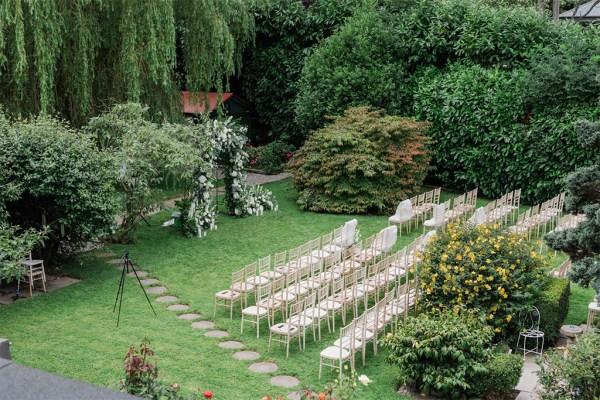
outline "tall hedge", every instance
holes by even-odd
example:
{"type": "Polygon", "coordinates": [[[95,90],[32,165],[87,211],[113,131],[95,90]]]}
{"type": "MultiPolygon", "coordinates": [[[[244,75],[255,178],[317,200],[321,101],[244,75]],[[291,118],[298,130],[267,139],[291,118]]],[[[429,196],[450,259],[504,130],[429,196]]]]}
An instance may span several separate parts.
{"type": "Polygon", "coordinates": [[[545,334],[545,345],[550,346],[554,345],[558,339],[559,335],[559,331],[568,313],[569,307],[570,284],[568,279],[550,278],[543,289],[535,299],[534,304],[540,312],[540,328],[545,334]]]}
{"type": "Polygon", "coordinates": [[[318,129],[324,125],[326,115],[340,115],[347,107],[368,106],[385,109],[388,113],[398,115],[406,99],[402,91],[404,85],[405,73],[402,61],[397,50],[398,42],[393,26],[389,24],[383,12],[365,6],[337,32],[321,43],[306,60],[299,84],[300,90],[295,103],[295,115],[296,121],[305,133],[312,129],[318,129]]]}
{"type": "Polygon", "coordinates": [[[295,184],[300,194],[298,201],[302,209],[335,213],[375,213],[391,211],[398,202],[419,191],[427,171],[430,157],[427,147],[429,140],[424,134],[428,127],[428,123],[418,122],[413,119],[385,115],[383,110],[372,111],[367,106],[347,109],[342,116],[333,117],[330,124],[312,134],[301,149],[295,153],[288,166],[294,176],[295,184]]]}
{"type": "Polygon", "coordinates": [[[298,84],[306,56],[310,53],[312,47],[335,31],[353,12],[357,5],[361,4],[364,0],[313,0],[306,6],[299,0],[265,0],[254,3],[256,34],[256,46],[247,50],[244,56],[243,79],[243,90],[245,98],[253,103],[260,126],[264,131],[257,135],[259,140],[272,139],[279,139],[300,145],[305,136],[294,120],[294,102],[299,88],[298,84]]]}
{"type": "Polygon", "coordinates": [[[524,200],[534,202],[546,200],[563,189],[565,175],[580,166],[590,163],[593,159],[593,152],[580,146],[572,121],[583,118],[592,118],[600,113],[597,104],[564,104],[560,107],[548,107],[531,111],[526,105],[528,100],[525,94],[528,76],[524,70],[507,71],[503,69],[455,64],[446,70],[431,69],[421,75],[414,98],[415,117],[432,123],[430,135],[434,143],[436,174],[445,184],[461,187],[478,186],[482,194],[492,197],[497,197],[510,190],[522,187],[524,200]]]}

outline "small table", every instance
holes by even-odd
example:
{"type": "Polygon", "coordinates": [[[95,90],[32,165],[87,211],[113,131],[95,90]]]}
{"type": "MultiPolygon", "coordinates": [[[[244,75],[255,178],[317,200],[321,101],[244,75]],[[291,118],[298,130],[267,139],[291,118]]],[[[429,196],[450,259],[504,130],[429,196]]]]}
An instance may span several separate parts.
{"type": "Polygon", "coordinates": [[[596,314],[600,314],[600,306],[599,302],[593,302],[589,304],[588,309],[588,314],[587,323],[588,329],[593,327],[594,321],[596,314]]]}

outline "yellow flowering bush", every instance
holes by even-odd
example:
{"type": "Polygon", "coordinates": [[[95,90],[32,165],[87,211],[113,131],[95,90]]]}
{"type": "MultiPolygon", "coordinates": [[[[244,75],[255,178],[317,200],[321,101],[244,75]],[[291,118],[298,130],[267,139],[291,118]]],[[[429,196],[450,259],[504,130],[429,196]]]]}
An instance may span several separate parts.
{"type": "Polygon", "coordinates": [[[465,224],[449,226],[445,233],[436,236],[426,249],[419,267],[419,277],[424,301],[423,305],[427,308],[454,308],[458,311],[460,307],[479,310],[493,328],[497,338],[501,338],[514,331],[515,320],[521,310],[530,303],[535,292],[544,284],[547,268],[545,261],[537,255],[522,237],[508,232],[497,225],[482,225],[475,227],[465,224]]]}

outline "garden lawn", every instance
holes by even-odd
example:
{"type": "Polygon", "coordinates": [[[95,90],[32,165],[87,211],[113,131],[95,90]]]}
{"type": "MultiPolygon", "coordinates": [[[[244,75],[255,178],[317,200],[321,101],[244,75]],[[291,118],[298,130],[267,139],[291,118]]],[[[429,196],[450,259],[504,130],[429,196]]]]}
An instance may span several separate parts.
{"type": "MultiPolygon", "coordinates": [[[[190,328],[191,322],[177,319],[175,312],[168,311],[165,304],[152,301],[157,314],[155,318],[134,278],[127,278],[120,325],[117,329],[113,307],[121,271],[94,255],[104,250],[78,257],[68,268],[68,274],[81,278],[81,282],[61,290],[0,307],[0,337],[10,338],[13,357],[16,362],[103,386],[117,388],[122,374],[122,359],[131,343],[136,347],[145,336],[151,341],[151,348],[155,351],[163,381],[170,384],[178,383],[185,392],[211,390],[217,399],[260,399],[266,395],[286,395],[290,390],[270,385],[269,377],[279,374],[298,376],[304,386],[323,387],[337,376],[327,368],[321,382],[317,378],[320,351],[332,343],[336,335],[325,333],[322,341],[314,342],[309,332],[306,351],[299,352],[296,345],[291,346],[289,359],[285,360],[285,349],[277,345],[267,354],[268,328],[264,320],[259,341],[250,324],[246,324],[244,333],[240,334],[240,311],[235,310],[233,321],[229,321],[227,311],[221,308],[217,312],[217,328],[227,330],[231,336],[225,340],[239,340],[245,343],[244,349],[258,351],[262,356],[258,361],[274,361],[280,369],[272,374],[255,374],[246,368],[254,361],[237,361],[231,356],[235,350],[220,349],[216,344],[221,340],[204,337],[204,331],[190,328]]],[[[289,179],[266,186],[273,191],[280,206],[278,212],[267,212],[262,216],[237,219],[224,215],[218,215],[218,230],[209,232],[207,237],[188,239],[175,227],[162,228],[161,223],[170,218],[170,213],[164,211],[150,218],[151,227],[140,225],[136,244],[125,246],[109,245],[117,258],[127,249],[134,264],[156,278],[184,303],[191,306],[190,312],[202,313],[204,319],[212,319],[214,293],[229,286],[232,272],[264,256],[292,248],[333,230],[355,216],[320,214],[300,211],[295,203],[296,195],[289,179]]],[[[357,372],[368,376],[375,382],[367,388],[360,388],[359,399],[397,399],[402,397],[395,394],[397,371],[385,362],[386,351],[382,350],[376,357],[368,350],[366,368],[357,361],[357,372]]],[[[387,216],[356,216],[363,239],[387,226],[387,216]]],[[[399,238],[396,248],[402,248],[423,231],[419,229],[399,238]]],[[[457,195],[445,193],[442,199],[457,195]]],[[[487,203],[481,198],[479,205],[487,203]]]]}

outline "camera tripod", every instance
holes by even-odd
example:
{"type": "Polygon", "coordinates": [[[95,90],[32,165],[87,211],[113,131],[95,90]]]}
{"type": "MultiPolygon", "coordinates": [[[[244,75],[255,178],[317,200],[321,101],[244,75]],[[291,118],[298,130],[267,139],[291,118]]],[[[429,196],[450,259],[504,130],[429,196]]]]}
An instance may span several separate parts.
{"type": "Polygon", "coordinates": [[[123,297],[125,283],[125,279],[131,269],[137,279],[140,286],[155,316],[157,315],[143,286],[138,275],[136,270],[134,266],[131,262],[129,258],[129,254],[127,250],[125,250],[121,259],[122,263],[122,272],[116,299],[114,305],[113,314],[117,308],[117,302],[118,304],[118,310],[117,327],[119,326],[120,316],[123,297]]]}

